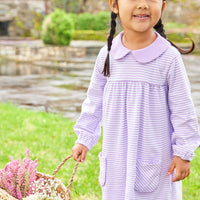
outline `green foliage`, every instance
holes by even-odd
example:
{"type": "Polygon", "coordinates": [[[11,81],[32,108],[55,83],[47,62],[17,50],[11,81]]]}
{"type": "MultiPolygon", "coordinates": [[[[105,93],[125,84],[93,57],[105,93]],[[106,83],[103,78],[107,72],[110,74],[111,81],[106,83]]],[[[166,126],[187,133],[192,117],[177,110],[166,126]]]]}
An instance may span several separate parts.
{"type": "Polygon", "coordinates": [[[169,22],[167,23],[163,26],[167,29],[176,28],[184,28],[188,26],[186,24],[182,24],[174,22],[169,22]]]}
{"type": "Polygon", "coordinates": [[[33,23],[33,28],[34,28],[31,34],[32,38],[37,39],[41,38],[40,37],[41,31],[41,29],[43,18],[42,14],[34,11],[31,13],[35,16],[32,21],[33,23]]]}
{"type": "Polygon", "coordinates": [[[81,14],[80,14],[76,17],[78,17],[76,27],[77,30],[93,30],[94,28],[94,23],[95,19],[94,15],[93,15],[90,13],[83,13],[81,14]]]}
{"type": "Polygon", "coordinates": [[[189,43],[189,40],[186,38],[194,38],[193,34],[191,33],[187,33],[177,32],[177,33],[175,32],[173,33],[171,33],[167,34],[167,37],[170,41],[178,43],[189,43]]]}
{"type": "Polygon", "coordinates": [[[22,29],[24,28],[24,23],[21,21],[20,21],[19,17],[16,17],[16,25],[22,29]]]}
{"type": "Polygon", "coordinates": [[[66,13],[67,16],[72,19],[72,20],[74,24],[74,28],[76,29],[76,25],[78,20],[77,15],[78,14],[72,13],[66,13]]]}
{"type": "Polygon", "coordinates": [[[34,30],[36,31],[40,31],[42,23],[42,20],[43,18],[41,13],[33,12],[33,13],[35,16],[33,20],[34,30]]]}
{"type": "Polygon", "coordinates": [[[94,30],[105,30],[109,28],[110,13],[108,12],[102,12],[104,11],[100,12],[95,16],[94,30]]]}
{"type": "Polygon", "coordinates": [[[72,38],[74,31],[74,24],[73,19],[62,10],[58,9],[56,9],[56,10],[47,16],[45,18],[42,27],[42,39],[45,44],[64,45],[69,45],[70,42],[72,38]]]}
{"type": "Polygon", "coordinates": [[[109,25],[110,16],[109,12],[104,12],[102,11],[95,15],[94,15],[90,13],[83,13],[78,15],[78,17],[76,17],[76,30],[107,30],[109,28],[108,23],[109,25]]]}

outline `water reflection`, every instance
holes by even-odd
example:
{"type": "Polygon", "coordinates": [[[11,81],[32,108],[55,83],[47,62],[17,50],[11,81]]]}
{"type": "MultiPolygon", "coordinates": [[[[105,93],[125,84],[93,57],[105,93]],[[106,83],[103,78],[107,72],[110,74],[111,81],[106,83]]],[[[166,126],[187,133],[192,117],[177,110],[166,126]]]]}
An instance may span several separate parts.
{"type": "Polygon", "coordinates": [[[24,75],[42,74],[54,74],[58,73],[58,70],[49,68],[42,67],[38,66],[34,66],[30,63],[12,62],[13,61],[7,62],[9,61],[2,60],[2,62],[0,64],[0,75],[7,76],[24,75]]]}
{"type": "Polygon", "coordinates": [[[55,66],[51,66],[43,67],[34,65],[30,63],[18,63],[7,61],[0,61],[0,102],[6,102],[8,101],[20,105],[21,107],[34,109],[42,111],[52,112],[57,113],[63,113],[65,117],[76,120],[79,115],[81,108],[82,103],[85,98],[91,75],[94,64],[90,61],[89,63],[84,62],[81,65],[76,63],[74,65],[70,64],[65,68],[56,68],[55,66]]]}
{"type": "MultiPolygon", "coordinates": [[[[88,59],[88,62],[69,63],[63,67],[47,66],[37,66],[30,63],[20,63],[4,61],[0,61],[0,102],[9,102],[18,104],[22,107],[40,110],[43,111],[63,113],[64,116],[71,119],[76,120],[80,114],[81,105],[86,96],[86,92],[89,84],[95,59],[88,59]]],[[[183,56],[189,79],[192,87],[192,96],[196,107],[196,111],[200,121],[200,67],[199,65],[200,61],[200,57],[192,56],[183,56]]]]}

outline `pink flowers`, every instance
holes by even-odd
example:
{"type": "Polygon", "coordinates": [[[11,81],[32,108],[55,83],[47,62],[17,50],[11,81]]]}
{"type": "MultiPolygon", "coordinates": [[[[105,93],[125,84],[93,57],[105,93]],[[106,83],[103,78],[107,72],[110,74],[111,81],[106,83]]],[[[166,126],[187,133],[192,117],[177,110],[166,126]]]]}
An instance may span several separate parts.
{"type": "Polygon", "coordinates": [[[20,159],[16,160],[12,158],[10,158],[11,162],[8,163],[3,170],[0,170],[0,188],[4,189],[5,191],[14,197],[20,200],[24,197],[28,196],[33,193],[34,187],[34,182],[36,179],[36,174],[38,165],[37,160],[33,161],[30,158],[29,151],[27,148],[26,153],[26,157],[23,159],[22,164],[20,159]]]}

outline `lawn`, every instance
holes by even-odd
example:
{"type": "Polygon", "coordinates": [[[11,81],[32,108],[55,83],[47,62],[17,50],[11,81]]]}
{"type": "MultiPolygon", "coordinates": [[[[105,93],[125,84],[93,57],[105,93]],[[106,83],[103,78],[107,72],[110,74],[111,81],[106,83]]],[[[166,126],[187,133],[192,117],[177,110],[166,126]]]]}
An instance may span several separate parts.
{"type": "MultiPolygon", "coordinates": [[[[9,161],[9,156],[13,156],[15,159],[20,158],[22,159],[25,155],[26,148],[30,149],[32,159],[38,159],[39,166],[38,171],[45,173],[52,174],[58,165],[66,156],[71,154],[71,150],[76,139],[76,135],[73,131],[74,122],[63,117],[64,116],[41,112],[29,111],[10,104],[0,104],[0,111],[1,115],[0,126],[0,168],[4,168],[5,164],[9,161]]],[[[97,144],[97,145],[89,152],[85,163],[80,163],[75,178],[75,186],[77,194],[75,192],[74,185],[72,185],[72,198],[75,200],[101,200],[101,189],[98,182],[99,166],[98,154],[101,150],[102,137],[97,144]]],[[[200,148],[196,152],[196,156],[191,164],[191,175],[187,179],[183,181],[183,190],[184,196],[183,200],[199,200],[200,194],[200,158],[199,160],[200,152],[200,148]]],[[[71,158],[61,169],[57,175],[57,178],[61,179],[64,184],[67,185],[75,163],[71,158]]]]}
{"type": "MultiPolygon", "coordinates": [[[[59,115],[52,114],[41,112],[27,111],[10,104],[0,104],[0,111],[1,115],[0,126],[0,166],[1,170],[9,160],[9,155],[16,159],[19,158],[24,159],[26,148],[30,149],[30,155],[33,160],[38,159],[38,171],[49,174],[52,174],[62,160],[72,153],[72,148],[76,139],[76,135],[73,131],[74,122],[67,119],[59,115]]],[[[98,144],[88,153],[86,161],[80,164],[79,165],[75,178],[75,187],[78,194],[75,193],[74,187],[72,184],[72,198],[78,200],[85,199],[97,200],[101,199],[101,189],[98,183],[99,165],[98,154],[101,150],[101,139],[98,144]]],[[[67,185],[76,162],[71,158],[59,171],[56,177],[62,180],[65,185],[67,185]]]]}

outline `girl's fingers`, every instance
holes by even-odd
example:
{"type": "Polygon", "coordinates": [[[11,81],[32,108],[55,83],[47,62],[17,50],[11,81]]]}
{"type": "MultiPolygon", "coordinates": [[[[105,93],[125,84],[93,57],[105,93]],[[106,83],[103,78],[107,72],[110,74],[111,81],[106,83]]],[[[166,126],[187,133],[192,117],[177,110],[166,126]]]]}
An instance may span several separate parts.
{"type": "Polygon", "coordinates": [[[188,161],[183,160],[179,157],[177,156],[176,155],[173,159],[170,167],[168,173],[170,175],[172,174],[175,168],[176,168],[176,172],[175,176],[172,180],[172,182],[174,182],[179,181],[185,179],[188,175],[189,177],[190,171],[190,162],[188,161]]]}
{"type": "Polygon", "coordinates": [[[190,171],[189,169],[186,175],[187,178],[190,174],[190,171]]]}
{"type": "Polygon", "coordinates": [[[171,175],[173,172],[175,168],[175,165],[173,160],[168,171],[168,175],[171,175]]]}
{"type": "Polygon", "coordinates": [[[78,161],[78,157],[80,156],[81,152],[79,148],[76,147],[78,146],[74,146],[72,149],[73,160],[74,159],[76,161],[78,161]]]}
{"type": "Polygon", "coordinates": [[[174,178],[173,180],[172,178],[172,182],[174,182],[182,180],[189,176],[189,175],[188,171],[180,173],[177,169],[175,177],[174,178]]]}
{"type": "Polygon", "coordinates": [[[84,146],[80,144],[76,144],[72,149],[72,152],[73,158],[75,161],[84,162],[86,157],[87,151],[88,151],[87,147],[84,146]]]}
{"type": "Polygon", "coordinates": [[[78,161],[78,158],[80,154],[81,153],[75,152],[73,154],[73,159],[76,161],[78,161]]]}
{"type": "Polygon", "coordinates": [[[185,172],[182,178],[182,180],[186,178],[187,176],[187,172],[185,172]]]}
{"type": "Polygon", "coordinates": [[[179,175],[177,173],[174,178],[173,177],[172,182],[175,182],[181,180],[179,175]]]}
{"type": "Polygon", "coordinates": [[[84,162],[86,157],[87,151],[83,150],[81,156],[81,162],[84,162]]]}
{"type": "Polygon", "coordinates": [[[175,176],[172,180],[172,182],[180,181],[180,180],[184,179],[184,173],[180,173],[177,169],[175,176]]]}

